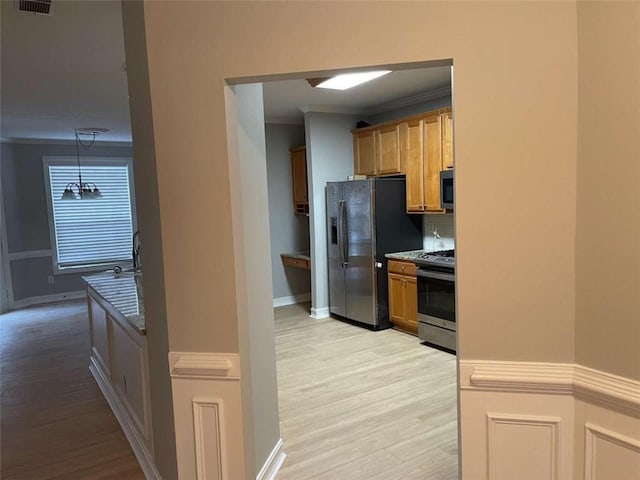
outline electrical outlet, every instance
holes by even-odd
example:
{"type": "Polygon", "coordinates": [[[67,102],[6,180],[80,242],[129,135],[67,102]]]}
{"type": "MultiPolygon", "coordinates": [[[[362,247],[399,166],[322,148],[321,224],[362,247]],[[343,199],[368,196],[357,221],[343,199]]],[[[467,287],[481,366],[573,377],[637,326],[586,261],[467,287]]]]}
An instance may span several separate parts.
{"type": "Polygon", "coordinates": [[[51,276],[48,276],[48,284],[53,285],[55,282],[55,277],[53,275],[49,275],[51,276]]]}

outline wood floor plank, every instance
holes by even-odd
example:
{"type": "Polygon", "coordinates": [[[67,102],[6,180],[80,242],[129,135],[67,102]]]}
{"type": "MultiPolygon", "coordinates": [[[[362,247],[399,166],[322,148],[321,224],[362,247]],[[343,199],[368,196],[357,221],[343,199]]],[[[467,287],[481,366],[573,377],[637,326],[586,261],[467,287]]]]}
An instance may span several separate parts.
{"type": "Polygon", "coordinates": [[[277,362],[281,433],[287,458],[278,476],[278,480],[325,479],[384,479],[389,480],[404,479],[453,480],[458,476],[457,445],[456,365],[454,356],[419,344],[418,338],[393,330],[374,332],[332,319],[313,320],[308,317],[308,303],[277,308],[275,312],[277,362]]]}
{"type": "Polygon", "coordinates": [[[0,407],[2,414],[0,421],[1,449],[0,478],[7,480],[145,479],[124,434],[89,371],[89,341],[86,302],[80,301],[30,308],[0,315],[0,407]]]}
{"type": "MultiPolygon", "coordinates": [[[[309,320],[307,304],[276,308],[276,341],[281,428],[287,458],[278,476],[278,480],[335,479],[413,479],[448,480],[457,478],[457,443],[455,357],[419,344],[416,338],[393,330],[374,332],[331,319],[309,320]]],[[[144,477],[123,433],[88,370],[88,335],[85,303],[77,302],[23,310],[0,316],[0,362],[2,461],[0,476],[5,480],[140,479],[144,477]]]]}

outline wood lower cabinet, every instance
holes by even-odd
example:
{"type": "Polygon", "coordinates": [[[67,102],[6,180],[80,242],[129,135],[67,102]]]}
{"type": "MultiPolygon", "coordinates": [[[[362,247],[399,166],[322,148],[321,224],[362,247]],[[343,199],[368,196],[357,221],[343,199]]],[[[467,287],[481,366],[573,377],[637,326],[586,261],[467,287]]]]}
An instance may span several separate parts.
{"type": "Polygon", "coordinates": [[[306,155],[306,146],[301,146],[290,149],[292,166],[292,181],[293,193],[294,213],[299,214],[309,214],[308,189],[306,155]]]}
{"type": "Polygon", "coordinates": [[[418,331],[417,310],[417,292],[416,269],[414,263],[391,260],[388,263],[388,279],[389,313],[391,323],[396,327],[407,332],[417,335],[418,331]]]}

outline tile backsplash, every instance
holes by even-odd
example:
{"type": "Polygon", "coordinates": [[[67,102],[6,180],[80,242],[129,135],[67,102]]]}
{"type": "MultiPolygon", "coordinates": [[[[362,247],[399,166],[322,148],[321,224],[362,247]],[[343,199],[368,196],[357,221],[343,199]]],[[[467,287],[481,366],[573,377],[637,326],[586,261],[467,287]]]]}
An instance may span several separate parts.
{"type": "Polygon", "coordinates": [[[423,250],[428,251],[445,250],[454,248],[454,213],[447,213],[445,214],[423,215],[423,250]],[[437,236],[433,233],[437,231],[437,236]]]}

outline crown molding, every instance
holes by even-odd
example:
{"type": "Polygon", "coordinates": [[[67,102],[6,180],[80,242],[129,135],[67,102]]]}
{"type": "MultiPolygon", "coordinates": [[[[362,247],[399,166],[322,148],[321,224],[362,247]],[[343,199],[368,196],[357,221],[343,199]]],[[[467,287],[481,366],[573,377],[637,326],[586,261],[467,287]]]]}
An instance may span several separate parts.
{"type": "Polygon", "coordinates": [[[303,116],[296,117],[290,116],[270,116],[265,118],[265,124],[272,124],[293,125],[304,125],[304,120],[303,116]]]}
{"type": "Polygon", "coordinates": [[[394,100],[369,107],[348,107],[336,105],[307,105],[299,108],[304,113],[310,112],[355,115],[373,115],[390,111],[410,106],[445,97],[451,97],[452,90],[450,84],[442,87],[434,89],[414,95],[394,100]]]}
{"type": "MultiPolygon", "coordinates": [[[[28,145],[32,144],[51,145],[75,145],[75,140],[53,139],[20,138],[0,138],[0,143],[13,144],[21,144],[28,145]]],[[[124,147],[132,147],[132,142],[112,141],[96,140],[92,146],[124,147]]]]}
{"type": "Polygon", "coordinates": [[[442,87],[399,99],[383,103],[364,110],[361,113],[372,115],[394,110],[410,106],[432,100],[441,98],[447,96],[451,97],[452,90],[450,85],[442,87]]]}
{"type": "Polygon", "coordinates": [[[349,107],[337,105],[307,105],[299,108],[304,113],[329,113],[333,114],[356,115],[362,115],[365,109],[353,107],[349,107]]]}

